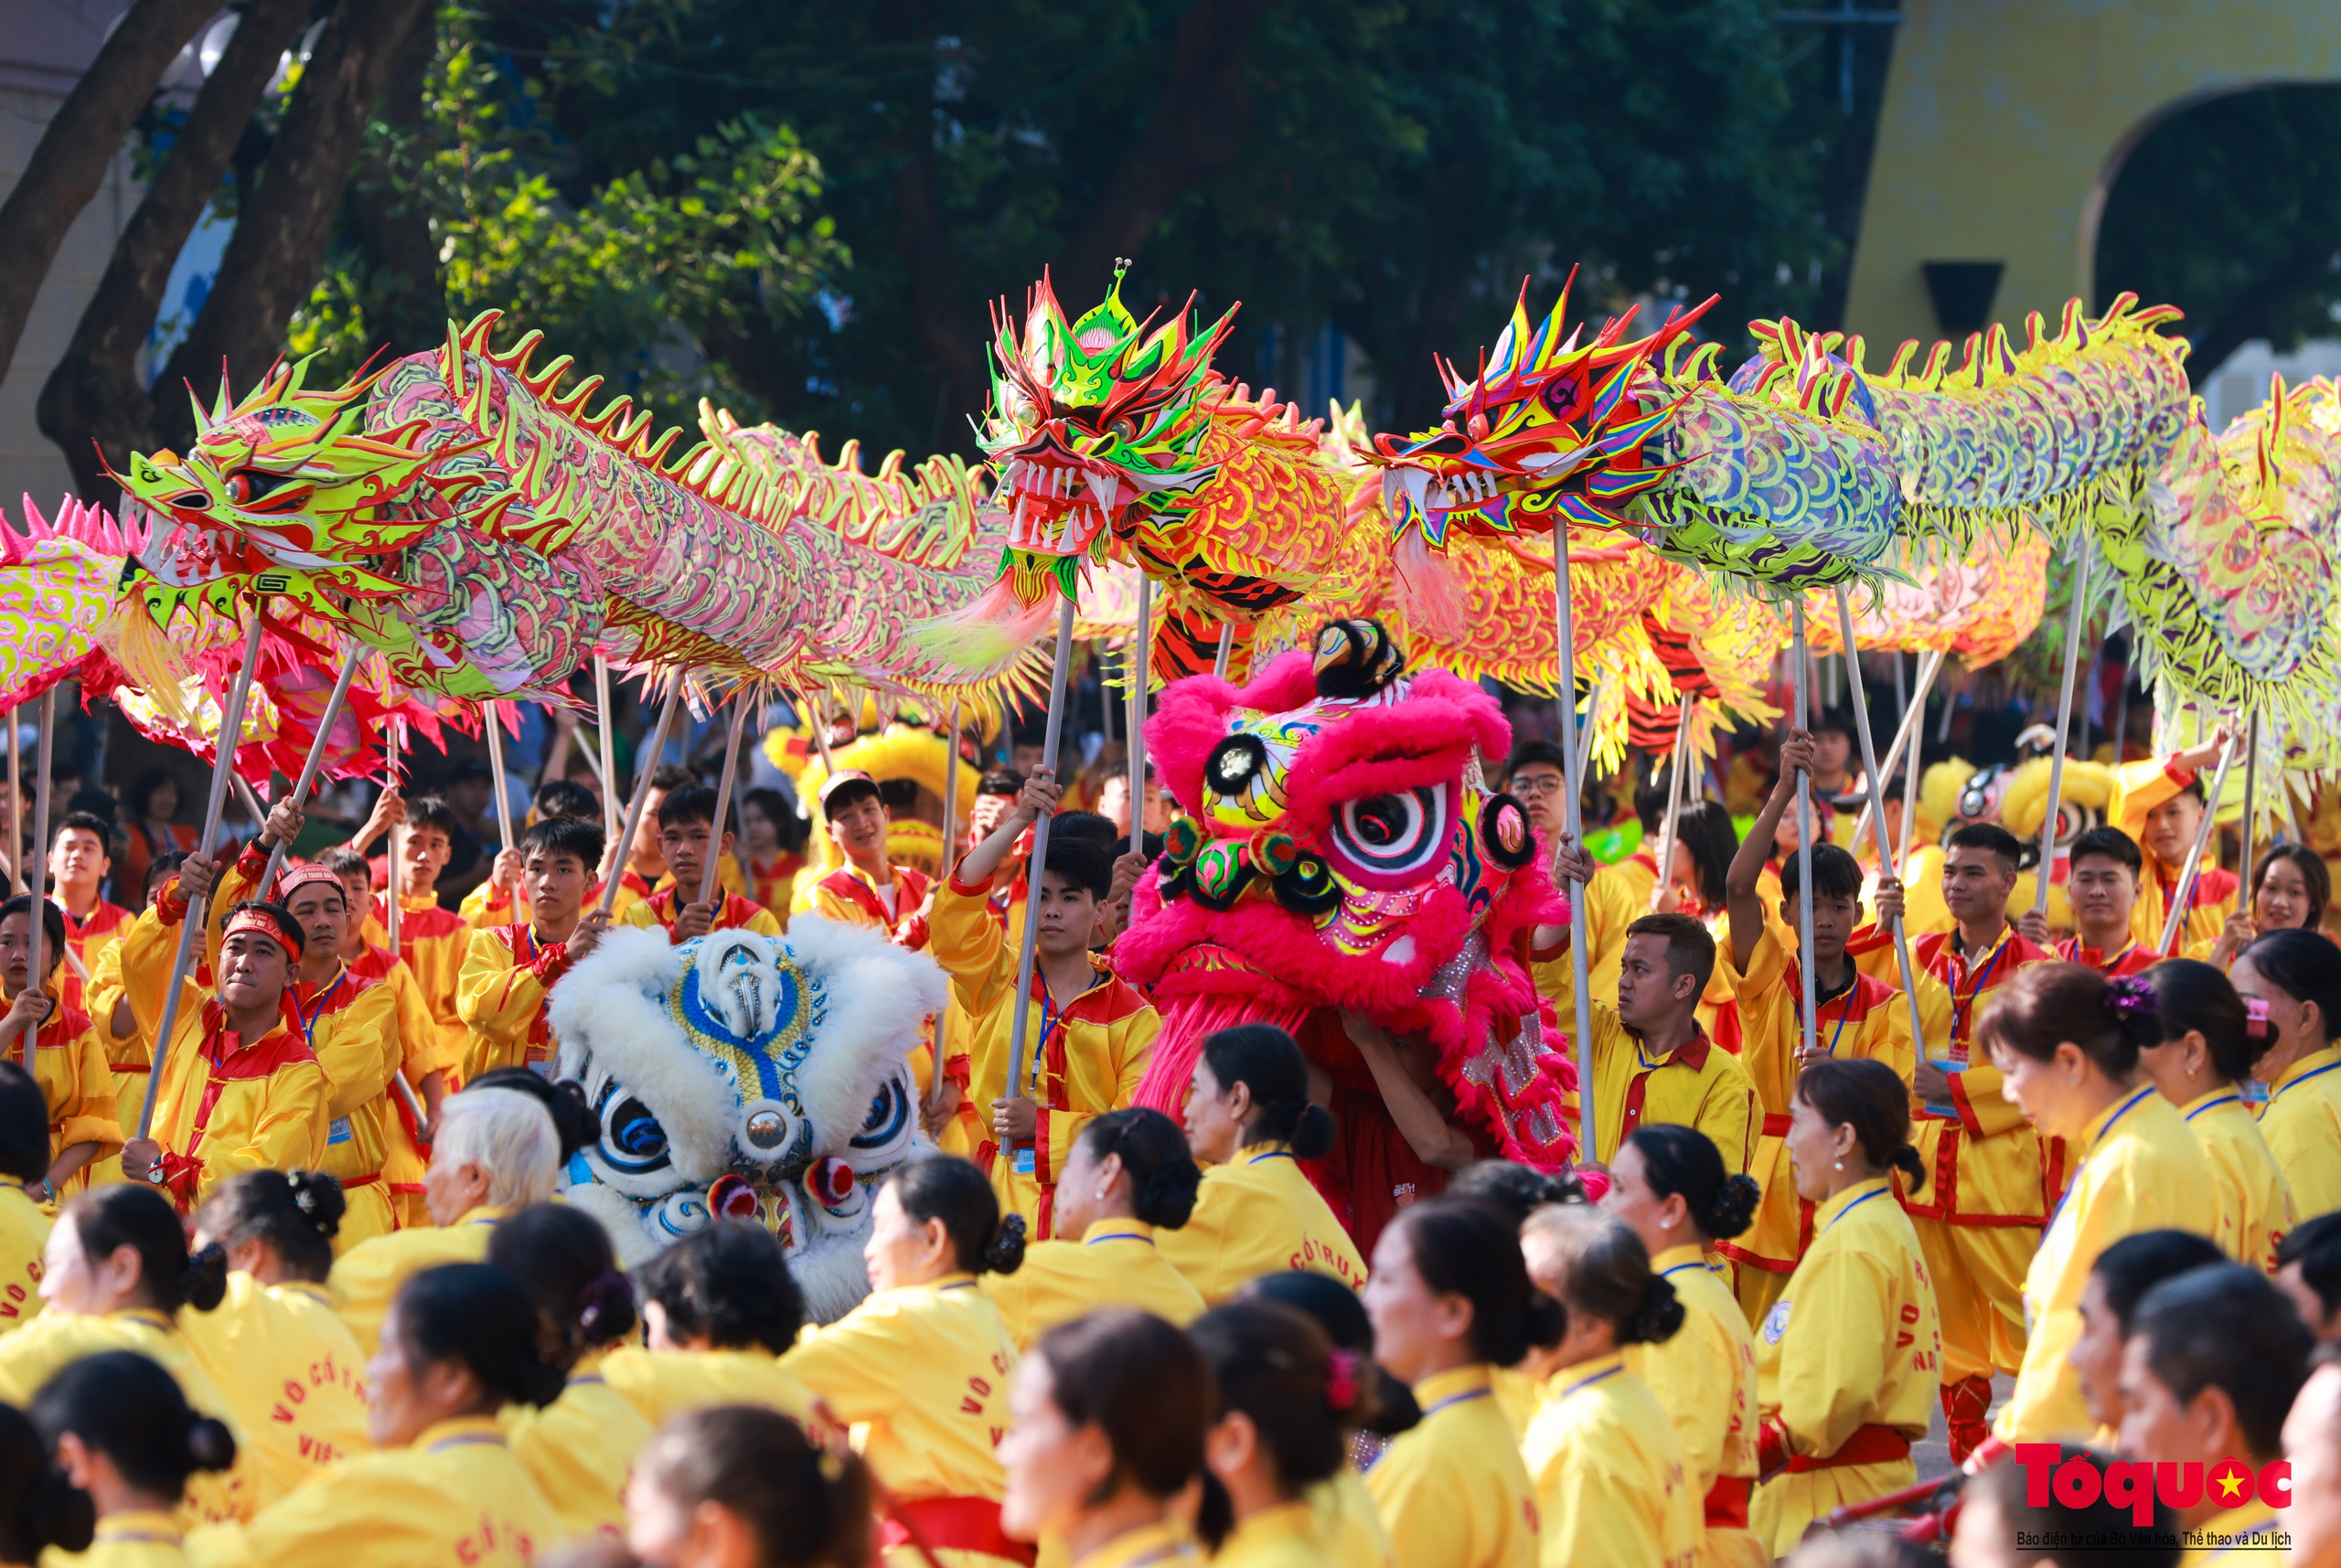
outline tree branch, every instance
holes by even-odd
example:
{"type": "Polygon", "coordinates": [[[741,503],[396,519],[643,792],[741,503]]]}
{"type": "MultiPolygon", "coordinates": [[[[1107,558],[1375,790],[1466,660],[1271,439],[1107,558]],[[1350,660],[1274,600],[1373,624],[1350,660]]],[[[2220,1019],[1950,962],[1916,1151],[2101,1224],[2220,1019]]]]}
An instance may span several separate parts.
{"type": "Polygon", "coordinates": [[[394,59],[379,115],[401,144],[388,153],[365,145],[343,202],[346,230],[368,263],[368,322],[389,354],[401,357],[437,346],[445,337],[447,311],[439,255],[419,191],[412,188],[412,163],[402,155],[425,134],[422,100],[437,42],[435,28],[422,22],[410,28],[394,59]]]}
{"type": "MultiPolygon", "coordinates": [[[[359,150],[366,123],[408,31],[429,14],[425,0],[339,0],[297,87],[251,200],[241,210],[214,288],[189,335],[173,355],[159,381],[208,387],[223,368],[233,385],[249,385],[266,370],[289,316],[315,283],[350,169],[359,150]]],[[[156,409],[157,433],[175,447],[192,435],[192,414],[174,398],[156,409]]]]}
{"type": "Polygon", "coordinates": [[[312,11],[311,0],[253,0],[207,80],[166,160],[123,230],[68,347],[41,389],[36,410],[40,429],[62,449],[83,500],[108,500],[113,488],[100,459],[119,468],[133,450],[154,447],[154,400],[137,375],[137,355],[159,311],[172,267],[223,176],[281,59],[312,11]]]}
{"type": "Polygon", "coordinates": [[[103,43],[92,62],[48,123],[21,178],[0,207],[0,376],[13,360],[36,296],[74,219],[98,191],[109,165],[176,53],[218,9],[218,0],[136,0],[103,43]]]}
{"type": "Polygon", "coordinates": [[[1180,198],[1229,165],[1249,141],[1251,108],[1245,79],[1247,48],[1267,0],[1195,0],[1182,16],[1161,91],[1149,123],[1104,188],[1105,194],[1067,246],[1057,285],[1063,298],[1085,303],[1103,292],[1117,257],[1137,257],[1180,198]]]}

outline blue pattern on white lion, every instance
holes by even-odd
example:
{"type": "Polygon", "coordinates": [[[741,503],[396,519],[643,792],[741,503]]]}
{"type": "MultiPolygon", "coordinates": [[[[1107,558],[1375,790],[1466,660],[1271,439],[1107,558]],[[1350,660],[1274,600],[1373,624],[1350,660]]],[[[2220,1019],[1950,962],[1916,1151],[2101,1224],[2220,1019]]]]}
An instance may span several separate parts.
{"type": "Polygon", "coordinates": [[[597,1136],[573,1157],[564,1178],[563,1198],[604,1221],[628,1267],[721,1215],[758,1218],[782,1237],[811,1313],[824,1322],[843,1315],[867,1292],[862,1256],[875,1183],[924,1143],[908,1061],[925,1018],[943,1008],[946,982],[932,959],[897,948],[876,931],[805,915],[780,940],[731,929],[673,946],[659,929],[616,927],[553,988],[548,1007],[562,1078],[579,1082],[598,1122],[597,1136]]]}

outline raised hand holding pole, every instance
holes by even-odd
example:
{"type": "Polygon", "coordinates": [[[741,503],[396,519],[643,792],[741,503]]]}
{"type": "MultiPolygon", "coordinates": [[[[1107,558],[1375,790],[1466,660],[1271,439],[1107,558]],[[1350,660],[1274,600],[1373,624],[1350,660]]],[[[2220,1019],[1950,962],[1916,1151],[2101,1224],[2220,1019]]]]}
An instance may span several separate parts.
{"type": "MultiPolygon", "coordinates": [[[[1888,782],[1879,772],[1855,640],[1855,624],[1847,587],[1840,582],[1835,591],[1852,706],[1874,809],[1888,782]]],[[[1913,1042],[1923,1042],[1925,1036],[1904,920],[1898,912],[1890,924],[1903,992],[1910,1019],[1913,1042]]],[[[1875,813],[1873,828],[1882,875],[1901,881],[1899,859],[1880,812],[1875,813]]],[[[1800,901],[1801,928],[1809,940],[1811,889],[1809,852],[1801,848],[1804,895],[1800,901]]],[[[1801,967],[1812,968],[1809,959],[1801,967]]]]}
{"type": "MultiPolygon", "coordinates": [[[[365,645],[352,638],[301,770],[289,798],[296,810],[305,807],[331,741],[332,733],[365,655],[365,645]]],[[[272,846],[267,866],[258,884],[258,895],[264,897],[271,891],[291,848],[286,842],[272,846]]]]}
{"type": "MultiPolygon", "coordinates": [[[[1812,854],[1814,827],[1810,773],[1800,768],[1797,778],[1798,862],[1800,887],[1798,928],[1802,1047],[1809,1053],[1817,1044],[1817,981],[1813,961],[1812,854]]],[[[1812,666],[1808,651],[1804,600],[1801,593],[1791,600],[1793,652],[1792,656],[1793,727],[1801,731],[1808,728],[1812,666]]]]}
{"type": "MultiPolygon", "coordinates": [[[[1558,738],[1564,762],[1564,835],[1576,845],[1582,846],[1581,795],[1584,761],[1577,744],[1571,582],[1569,578],[1567,527],[1564,520],[1554,528],[1558,738]]],[[[1580,1158],[1598,1160],[1599,1146],[1597,1137],[1587,945],[1587,928],[1584,885],[1572,880],[1567,886],[1576,1061],[1578,1077],[1580,1158]]]]}
{"type": "MultiPolygon", "coordinates": [[[[1038,906],[1053,813],[1044,813],[1035,820],[1026,877],[1027,902],[1020,945],[1018,976],[1011,1018],[1011,1072],[1005,1087],[1010,1099],[1025,1094],[1031,994],[1037,955],[1038,906]]],[[[1062,602],[1056,635],[1051,694],[1044,735],[1042,765],[1053,771],[1060,745],[1075,614],[1074,600],[1068,594],[1062,602]]],[[[1134,804],[1134,822],[1140,812],[1134,804]]]]}
{"type": "Polygon", "coordinates": [[[2068,609],[2058,724],[2055,737],[2049,788],[2042,827],[2038,865],[2036,871],[2035,912],[2045,915],[2048,905],[2074,691],[2090,571],[2090,548],[2086,534],[2076,538],[2076,556],[2071,602],[2068,609]]]}
{"type": "MultiPolygon", "coordinates": [[[[208,860],[217,846],[228,788],[263,630],[260,608],[255,604],[241,665],[224,707],[210,787],[197,853],[208,860]]],[[[142,1140],[148,1137],[182,999],[183,982],[190,962],[195,938],[207,923],[206,898],[190,898],[182,922],[155,1043],[153,1061],[135,1134],[142,1140]]]]}

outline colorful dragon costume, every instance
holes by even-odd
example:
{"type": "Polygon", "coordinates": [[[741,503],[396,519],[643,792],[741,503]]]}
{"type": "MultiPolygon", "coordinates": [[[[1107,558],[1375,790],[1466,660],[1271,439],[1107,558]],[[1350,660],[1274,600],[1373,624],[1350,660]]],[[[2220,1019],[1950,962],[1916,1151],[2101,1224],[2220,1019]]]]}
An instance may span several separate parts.
{"type": "Polygon", "coordinates": [[[742,428],[711,410],[700,443],[670,460],[676,431],[650,439],[649,416],[621,398],[589,412],[599,377],[561,390],[569,358],[533,368],[537,333],[497,351],[493,311],[450,333],[446,344],[326,390],[306,386],[304,365],[280,366],[240,402],[223,387],[187,453],[134,454],[121,480],[130,493],[178,525],[145,562],[164,587],[166,614],[198,595],[280,595],[379,649],[402,685],[465,699],[550,696],[597,646],[619,662],[682,663],[713,680],[763,678],[803,689],[835,685],[989,696],[1030,689],[1030,659],[1011,654],[971,671],[917,650],[901,633],[905,624],[954,609],[981,592],[987,535],[978,474],[946,457],[907,472],[892,457],[874,476],[823,463],[811,439],[742,428]]]}
{"type": "Polygon", "coordinates": [[[1282,654],[1243,688],[1203,675],[1167,688],[1146,735],[1170,794],[1190,806],[1135,895],[1132,926],[1116,946],[1122,973],[1149,990],[1164,1021],[1136,1101],[1178,1115],[1205,1033],[1242,1021],[1267,1020],[1287,1028],[1337,1080],[1342,1146],[1312,1172],[1368,1247],[1401,1189],[1436,1191],[1439,1179],[1406,1148],[1339,1017],[1355,1008],[1396,1033],[1428,1039],[1437,1053],[1437,1075],[1462,1120],[1491,1151],[1547,1168],[1565,1162],[1576,1143],[1562,1106],[1575,1067],[1552,1052],[1553,1022],[1520,957],[1528,932],[1565,917],[1523,806],[1481,783],[1478,757],[1504,753],[1511,733],[1493,698],[1445,670],[1407,671],[1402,652],[1370,621],[1326,627],[1314,652],[1282,654]]]}
{"type": "Polygon", "coordinates": [[[1213,370],[1210,357],[1229,333],[1235,306],[1206,328],[1190,324],[1192,299],[1160,325],[1135,318],[1121,301],[1122,267],[1104,302],[1069,321],[1046,275],[1031,290],[1021,332],[1005,308],[995,308],[993,400],[979,439],[1001,482],[992,504],[1007,517],[1008,537],[998,584],[983,600],[923,635],[932,647],[974,649],[968,662],[986,663],[1038,637],[1058,596],[1076,596],[1083,571],[1116,560],[1133,563],[1162,586],[1153,669],[1163,679],[1211,667],[1223,624],[1246,640],[1259,617],[1309,592],[1335,564],[1344,531],[1344,488],[1320,452],[1321,424],[1213,370]]]}
{"type": "Polygon", "coordinates": [[[717,1218],[757,1219],[781,1236],[813,1316],[826,1322],[842,1315],[867,1292],[861,1247],[871,1223],[871,1193],[917,1142],[917,1094],[906,1061],[926,1015],[942,1008],[946,984],[933,960],[895,947],[880,933],[801,916],[784,940],[731,929],[672,947],[660,931],[617,928],[554,987],[548,1006],[562,1077],[579,1083],[596,1118],[596,1136],[566,1168],[562,1197],[604,1222],[628,1267],[717,1218]]]}

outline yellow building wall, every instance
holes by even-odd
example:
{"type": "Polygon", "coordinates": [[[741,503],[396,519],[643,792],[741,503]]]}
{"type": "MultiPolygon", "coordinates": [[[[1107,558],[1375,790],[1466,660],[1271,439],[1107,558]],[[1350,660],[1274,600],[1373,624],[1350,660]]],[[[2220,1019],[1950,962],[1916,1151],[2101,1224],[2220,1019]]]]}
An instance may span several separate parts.
{"type": "Polygon", "coordinates": [[[2208,96],[2276,84],[2341,80],[2341,0],[1902,0],[1846,308],[1847,329],[1867,337],[1876,367],[1900,339],[1940,336],[1920,266],[1927,261],[2000,261],[2004,266],[1991,314],[2015,329],[2032,310],[2054,322],[2066,299],[2091,294],[2097,219],[2124,153],[2164,115],[2208,96]]]}

